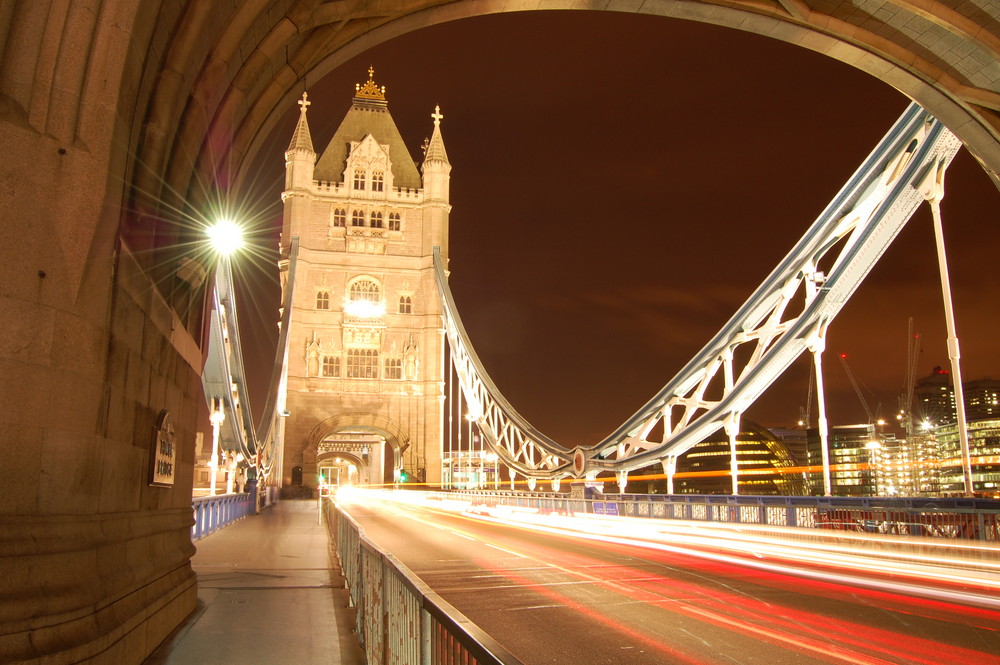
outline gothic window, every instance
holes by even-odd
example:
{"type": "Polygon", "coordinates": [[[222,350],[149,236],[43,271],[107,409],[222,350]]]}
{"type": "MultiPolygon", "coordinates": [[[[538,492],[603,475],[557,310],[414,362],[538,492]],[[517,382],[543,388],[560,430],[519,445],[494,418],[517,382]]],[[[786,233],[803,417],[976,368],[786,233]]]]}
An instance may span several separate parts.
{"type": "Polygon", "coordinates": [[[372,175],[372,191],[383,191],[384,181],[384,175],[382,171],[374,171],[372,175]]]}
{"type": "Polygon", "coordinates": [[[401,227],[401,221],[400,214],[395,212],[389,213],[388,220],[388,227],[390,231],[400,231],[401,227]]]}
{"type": "Polygon", "coordinates": [[[365,173],[364,169],[359,168],[354,170],[353,185],[354,189],[359,190],[365,190],[365,173]]]}
{"type": "Polygon", "coordinates": [[[378,378],[378,351],[373,349],[349,349],[347,357],[347,378],[364,378],[371,379],[378,378]]]}
{"type": "Polygon", "coordinates": [[[372,228],[383,228],[383,214],[380,212],[372,212],[370,216],[370,224],[372,228]]]}
{"type": "Polygon", "coordinates": [[[352,227],[363,227],[365,224],[365,216],[363,211],[357,210],[352,210],[352,227]]]}
{"type": "Polygon", "coordinates": [[[378,284],[369,279],[360,279],[350,284],[349,297],[350,302],[366,301],[372,303],[377,303],[380,299],[380,288],[378,284]]]}
{"type": "Polygon", "coordinates": [[[399,358],[386,358],[384,365],[384,379],[402,379],[402,360],[399,358]]]}
{"type": "Polygon", "coordinates": [[[401,296],[399,300],[399,307],[398,312],[401,314],[408,314],[412,313],[412,301],[410,296],[401,296]]]}
{"type": "Polygon", "coordinates": [[[346,210],[339,208],[334,210],[333,215],[333,223],[334,227],[346,227],[346,210]]]}
{"type": "Polygon", "coordinates": [[[318,291],[316,297],[316,309],[325,310],[329,310],[330,298],[329,292],[324,290],[325,291],[318,291]]]}
{"type": "Polygon", "coordinates": [[[327,356],[323,358],[322,365],[322,376],[327,377],[339,377],[341,368],[340,359],[339,357],[327,356]]]}

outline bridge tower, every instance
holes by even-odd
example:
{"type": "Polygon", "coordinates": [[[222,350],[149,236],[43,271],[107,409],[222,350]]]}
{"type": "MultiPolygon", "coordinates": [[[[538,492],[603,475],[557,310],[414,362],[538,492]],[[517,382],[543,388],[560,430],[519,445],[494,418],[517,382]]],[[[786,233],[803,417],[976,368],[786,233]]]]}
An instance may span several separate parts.
{"type": "Polygon", "coordinates": [[[356,482],[392,482],[403,469],[410,479],[439,483],[443,434],[444,366],[444,330],[433,270],[433,247],[438,246],[447,261],[450,165],[440,131],[441,111],[435,108],[431,139],[424,145],[424,159],[419,171],[389,112],[384,88],[376,85],[370,68],[367,83],[357,85],[350,109],[319,159],[313,148],[307,116],[308,96],[303,94],[299,119],[287,152],[280,271],[282,292],[292,285],[288,356],[285,362],[285,417],[281,428],[283,485],[315,485],[319,469],[346,463],[357,469],[356,482]],[[293,237],[299,239],[295,262],[288,259],[293,237]]]}

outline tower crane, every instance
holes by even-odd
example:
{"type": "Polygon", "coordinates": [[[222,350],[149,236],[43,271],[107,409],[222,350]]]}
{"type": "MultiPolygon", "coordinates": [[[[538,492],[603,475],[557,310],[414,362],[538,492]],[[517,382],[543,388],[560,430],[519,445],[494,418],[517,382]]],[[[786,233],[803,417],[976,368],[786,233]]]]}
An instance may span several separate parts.
{"type": "Polygon", "coordinates": [[[863,407],[868,418],[868,424],[875,424],[875,418],[872,413],[855,376],[847,362],[847,353],[841,353],[839,357],[845,371],[863,407]]]}

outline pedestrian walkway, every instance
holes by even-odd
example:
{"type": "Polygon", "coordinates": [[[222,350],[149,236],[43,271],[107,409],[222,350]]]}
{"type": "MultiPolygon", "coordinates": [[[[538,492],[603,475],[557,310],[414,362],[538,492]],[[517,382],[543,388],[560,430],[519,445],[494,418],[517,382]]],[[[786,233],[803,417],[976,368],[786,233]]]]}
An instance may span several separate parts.
{"type": "Polygon", "coordinates": [[[347,594],[335,556],[331,561],[331,545],[326,525],[319,523],[316,501],[282,501],[198,541],[192,564],[198,578],[198,606],[192,616],[145,661],[144,665],[252,665],[316,664],[363,665],[364,656],[352,632],[353,612],[347,606],[347,594]]]}

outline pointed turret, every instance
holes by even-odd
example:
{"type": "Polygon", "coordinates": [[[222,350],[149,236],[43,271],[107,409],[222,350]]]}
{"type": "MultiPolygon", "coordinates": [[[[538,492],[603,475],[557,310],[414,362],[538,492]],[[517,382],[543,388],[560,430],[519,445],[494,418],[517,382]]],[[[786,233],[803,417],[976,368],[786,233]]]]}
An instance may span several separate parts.
{"type": "Polygon", "coordinates": [[[298,101],[300,108],[300,115],[288,148],[285,153],[286,177],[285,182],[285,190],[282,195],[282,200],[286,202],[282,233],[282,241],[285,245],[290,242],[293,235],[297,235],[298,229],[291,228],[291,219],[302,218],[303,213],[297,211],[308,209],[309,191],[312,186],[316,159],[306,115],[309,103],[307,93],[303,92],[302,99],[298,101]]]}
{"type": "Polygon", "coordinates": [[[436,106],[435,111],[431,116],[435,122],[431,138],[425,145],[425,155],[422,167],[424,191],[428,200],[437,200],[447,202],[449,198],[449,184],[451,167],[444,144],[440,128],[440,121],[444,118],[440,111],[440,106],[436,106]]]}
{"type": "Polygon", "coordinates": [[[286,190],[304,189],[311,185],[316,159],[307,118],[307,108],[310,104],[307,93],[303,92],[302,99],[298,101],[300,108],[300,115],[288,148],[285,153],[286,167],[286,190]]]}

